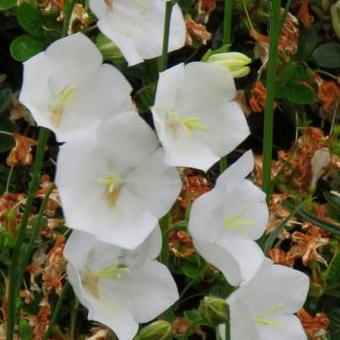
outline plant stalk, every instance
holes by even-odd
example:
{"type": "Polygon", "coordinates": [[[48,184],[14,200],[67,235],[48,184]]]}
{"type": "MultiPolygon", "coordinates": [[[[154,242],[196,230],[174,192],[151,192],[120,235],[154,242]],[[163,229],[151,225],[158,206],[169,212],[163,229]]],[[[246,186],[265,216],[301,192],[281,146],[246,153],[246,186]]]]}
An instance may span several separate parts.
{"type": "Polygon", "coordinates": [[[263,188],[268,197],[271,191],[271,172],[272,160],[273,138],[274,110],[274,105],[276,81],[276,77],[278,65],[278,50],[281,27],[280,20],[281,0],[274,0],[271,2],[270,29],[270,35],[269,58],[266,85],[267,91],[267,95],[265,107],[264,124],[263,153],[263,188]]]}
{"type": "Polygon", "coordinates": [[[159,72],[160,72],[164,71],[167,67],[168,61],[168,53],[169,41],[170,29],[171,19],[172,9],[174,5],[174,1],[166,1],[165,7],[166,6],[165,12],[164,25],[163,41],[162,52],[161,59],[160,57],[158,68],[159,72]]]}
{"type": "Polygon", "coordinates": [[[223,45],[231,45],[232,24],[232,14],[233,0],[225,0],[224,11],[224,22],[223,41],[223,45]]]}
{"type": "Polygon", "coordinates": [[[28,190],[28,196],[21,221],[12,257],[12,261],[9,270],[9,281],[8,304],[8,315],[6,331],[6,340],[12,340],[16,321],[16,302],[17,294],[20,288],[21,282],[18,282],[18,268],[21,252],[22,244],[24,240],[29,219],[32,210],[34,198],[39,187],[40,178],[40,174],[42,166],[43,158],[49,135],[49,131],[45,128],[40,128],[36,156],[33,169],[33,173],[28,190]]]}

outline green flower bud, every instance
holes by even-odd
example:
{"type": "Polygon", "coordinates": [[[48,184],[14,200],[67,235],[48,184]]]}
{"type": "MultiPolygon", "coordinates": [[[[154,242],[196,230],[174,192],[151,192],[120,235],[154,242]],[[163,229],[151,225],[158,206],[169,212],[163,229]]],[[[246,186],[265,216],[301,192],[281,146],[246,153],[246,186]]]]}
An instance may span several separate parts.
{"type": "Polygon", "coordinates": [[[201,302],[199,307],[199,311],[203,319],[214,325],[216,325],[227,322],[228,317],[228,307],[224,299],[216,297],[210,296],[206,296],[201,302]]]}
{"type": "Polygon", "coordinates": [[[309,293],[310,296],[314,298],[319,298],[323,296],[324,290],[322,286],[318,283],[311,283],[309,293]]]}
{"type": "Polygon", "coordinates": [[[244,54],[237,52],[229,52],[225,53],[219,53],[213,54],[207,58],[208,63],[218,64],[228,69],[232,74],[234,78],[239,78],[248,75],[250,71],[250,67],[248,65],[253,61],[249,57],[244,54]]]}
{"type": "Polygon", "coordinates": [[[141,330],[135,340],[168,340],[172,339],[172,327],[170,323],[166,321],[159,320],[152,323],[142,329],[141,330]]]}
{"type": "Polygon", "coordinates": [[[107,60],[112,60],[123,59],[123,56],[118,47],[109,38],[102,34],[99,34],[96,39],[96,45],[102,54],[104,59],[107,60]]]}
{"type": "Polygon", "coordinates": [[[331,6],[331,10],[332,24],[334,30],[338,38],[340,38],[340,0],[338,0],[336,3],[331,6]]]}

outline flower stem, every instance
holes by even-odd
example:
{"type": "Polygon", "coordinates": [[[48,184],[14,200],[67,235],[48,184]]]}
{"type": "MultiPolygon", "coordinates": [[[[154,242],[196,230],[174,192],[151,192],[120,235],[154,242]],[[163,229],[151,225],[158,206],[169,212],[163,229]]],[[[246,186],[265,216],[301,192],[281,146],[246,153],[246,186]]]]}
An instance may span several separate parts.
{"type": "Polygon", "coordinates": [[[66,0],[64,3],[64,12],[65,16],[62,29],[61,36],[62,37],[66,37],[68,34],[71,18],[75,3],[75,0],[66,0]]]}
{"type": "Polygon", "coordinates": [[[164,71],[167,67],[168,61],[168,57],[169,37],[170,31],[171,17],[172,9],[174,5],[174,1],[166,1],[165,7],[166,5],[164,23],[163,44],[162,51],[161,59],[160,57],[158,68],[159,72],[160,72],[164,71]]]}
{"type": "Polygon", "coordinates": [[[223,45],[231,45],[232,22],[232,13],[233,1],[231,0],[225,0],[224,11],[224,22],[223,41],[223,45]]]}
{"type": "Polygon", "coordinates": [[[6,340],[12,340],[14,335],[14,329],[16,321],[16,304],[17,294],[20,288],[21,282],[18,282],[18,266],[20,258],[21,248],[24,240],[29,219],[33,205],[35,195],[39,187],[40,175],[45,149],[49,135],[49,131],[44,128],[40,128],[39,134],[38,145],[34,165],[32,178],[29,185],[28,196],[22,217],[16,240],[16,242],[12,256],[12,261],[9,270],[9,282],[8,305],[8,315],[6,333],[6,340]]]}
{"type": "Polygon", "coordinates": [[[270,28],[270,37],[269,56],[267,76],[266,86],[267,90],[267,95],[265,108],[264,125],[263,154],[263,188],[267,195],[269,195],[271,190],[271,173],[272,159],[273,137],[274,109],[274,105],[276,81],[276,76],[278,65],[278,50],[281,27],[280,20],[281,0],[273,0],[271,3],[270,28]]]}

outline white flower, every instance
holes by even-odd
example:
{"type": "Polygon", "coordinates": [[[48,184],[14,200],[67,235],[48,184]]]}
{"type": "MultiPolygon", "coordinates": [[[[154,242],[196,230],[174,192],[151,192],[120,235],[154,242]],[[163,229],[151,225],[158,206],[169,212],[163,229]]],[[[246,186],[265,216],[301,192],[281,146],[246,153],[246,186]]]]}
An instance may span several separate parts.
{"type": "MultiPolygon", "coordinates": [[[[306,299],[309,287],[309,280],[308,276],[301,272],[285,266],[273,264],[271,260],[266,259],[258,272],[251,281],[244,284],[228,297],[227,302],[230,308],[230,320],[231,340],[307,340],[307,337],[299,320],[294,314],[302,307],[306,299]]],[[[224,334],[225,326],[221,326],[220,330],[222,336],[224,334]]]]}
{"type": "Polygon", "coordinates": [[[95,130],[81,136],[62,146],[59,154],[56,179],[59,188],[64,212],[67,224],[72,228],[92,233],[100,240],[125,248],[133,248],[141,244],[156,226],[160,217],[166,214],[174,202],[180,191],[181,183],[177,170],[164,164],[164,152],[159,146],[156,136],[149,126],[134,112],[121,114],[102,124],[95,130]]]}
{"type": "MultiPolygon", "coordinates": [[[[111,39],[119,48],[130,66],[144,61],[142,60],[158,57],[162,52],[164,26],[165,10],[165,5],[166,1],[162,0],[90,0],[90,7],[93,12],[98,18],[98,26],[101,32],[111,39]]],[[[184,46],[186,31],[184,19],[180,8],[176,3],[172,10],[169,40],[169,51],[174,51],[184,46]]]]}
{"type": "Polygon", "coordinates": [[[249,129],[243,113],[240,107],[234,100],[236,93],[233,77],[229,71],[217,65],[200,62],[194,62],[187,65],[180,64],[161,73],[159,80],[154,107],[152,109],[156,130],[166,152],[166,163],[173,166],[184,166],[207,170],[223,156],[230,152],[249,135],[249,129]]]}
{"type": "Polygon", "coordinates": [[[265,198],[265,194],[249,180],[244,178],[253,170],[254,162],[252,152],[248,151],[235,163],[226,170],[217,180],[215,188],[209,192],[201,196],[193,203],[189,223],[189,230],[193,238],[194,244],[199,253],[209,262],[220,269],[230,284],[237,285],[253,276],[262,264],[264,257],[262,250],[254,241],[262,235],[268,221],[268,209],[265,198]]]}
{"type": "Polygon", "coordinates": [[[128,110],[134,110],[130,95],[132,88],[121,73],[111,65],[102,63],[102,56],[94,44],[84,34],[79,33],[56,41],[44,51],[35,56],[24,63],[24,74],[23,85],[19,99],[31,112],[38,125],[49,128],[56,133],[58,141],[63,142],[72,139],[78,132],[95,127],[101,121],[115,114],[128,110]]]}
{"type": "Polygon", "coordinates": [[[65,245],[64,255],[68,262],[67,268],[68,278],[73,287],[75,293],[83,305],[89,309],[88,319],[103,323],[114,331],[120,340],[131,340],[137,332],[139,323],[144,323],[152,320],[172,305],[178,298],[178,293],[176,285],[167,267],[155,260],[161,250],[161,234],[158,226],[144,243],[134,250],[126,250],[97,240],[90,234],[74,231],[65,245]]]}

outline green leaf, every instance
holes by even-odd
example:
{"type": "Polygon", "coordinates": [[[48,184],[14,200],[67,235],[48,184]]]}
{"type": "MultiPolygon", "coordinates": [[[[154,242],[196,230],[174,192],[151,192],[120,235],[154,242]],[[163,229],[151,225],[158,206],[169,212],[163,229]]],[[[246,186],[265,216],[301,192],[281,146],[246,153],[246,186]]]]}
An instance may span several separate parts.
{"type": "Polygon", "coordinates": [[[327,277],[326,277],[329,282],[332,283],[340,282],[340,254],[337,254],[337,255],[333,261],[332,261],[330,266],[327,271],[327,277]]]}
{"type": "Polygon", "coordinates": [[[138,109],[142,112],[146,112],[154,103],[155,96],[156,90],[156,84],[157,83],[153,82],[152,83],[145,86],[138,90],[136,94],[136,101],[138,109]]]}
{"type": "Polygon", "coordinates": [[[27,32],[36,37],[40,38],[44,36],[44,32],[43,28],[44,24],[43,19],[39,11],[27,3],[23,3],[19,8],[17,14],[17,19],[21,27],[27,32]]]}
{"type": "Polygon", "coordinates": [[[28,320],[22,318],[19,322],[19,334],[21,339],[29,340],[33,339],[33,331],[29,324],[28,320]]]}
{"type": "Polygon", "coordinates": [[[282,222],[277,225],[273,231],[268,237],[265,242],[263,251],[264,251],[265,254],[268,254],[269,251],[272,247],[275,241],[279,236],[281,232],[286,225],[293,216],[296,215],[299,210],[303,207],[304,203],[303,201],[301,204],[300,204],[296,207],[291,212],[282,222]]]}
{"type": "Polygon", "coordinates": [[[310,61],[314,62],[317,66],[324,68],[340,68],[340,44],[334,43],[328,43],[320,46],[316,49],[315,49],[310,58],[310,61]]]}
{"type": "MultiPolygon", "coordinates": [[[[14,147],[15,143],[14,138],[10,135],[4,134],[0,134],[0,153],[6,152],[10,150],[14,147]]],[[[8,119],[1,119],[0,122],[1,130],[7,132],[13,132],[17,130],[17,126],[8,119]]]]}
{"type": "Polygon", "coordinates": [[[302,83],[297,83],[293,85],[289,85],[286,87],[282,88],[278,88],[278,92],[280,96],[281,97],[285,97],[289,99],[291,101],[297,104],[306,104],[311,103],[313,102],[315,98],[315,94],[313,89],[309,86],[302,83]]]}
{"type": "Polygon", "coordinates": [[[302,58],[303,59],[307,59],[317,46],[319,40],[319,36],[314,28],[310,28],[312,29],[307,29],[303,31],[300,37],[300,39],[298,47],[298,53],[302,58]]]}
{"type": "Polygon", "coordinates": [[[27,60],[42,51],[45,47],[45,42],[42,41],[33,36],[29,35],[22,35],[13,41],[10,46],[10,51],[13,58],[18,61],[22,62],[27,60]]]}
{"type": "Polygon", "coordinates": [[[183,267],[182,269],[184,274],[188,277],[194,279],[198,278],[199,277],[203,274],[204,270],[204,266],[199,266],[199,265],[195,263],[187,262],[183,267]]]}
{"type": "Polygon", "coordinates": [[[17,0],[0,0],[0,10],[6,10],[17,6],[17,0]]]}
{"type": "Polygon", "coordinates": [[[197,309],[193,309],[193,310],[184,311],[184,313],[183,313],[186,319],[187,319],[193,323],[198,323],[202,322],[202,318],[198,310],[197,309]]]}
{"type": "Polygon", "coordinates": [[[280,73],[278,79],[280,86],[284,87],[284,86],[295,83],[300,80],[302,80],[306,78],[306,73],[305,68],[301,65],[295,62],[293,62],[284,67],[280,73]]]}
{"type": "Polygon", "coordinates": [[[11,106],[12,100],[12,92],[10,88],[5,87],[1,89],[0,90],[0,113],[4,112],[6,110],[11,106]]]}

